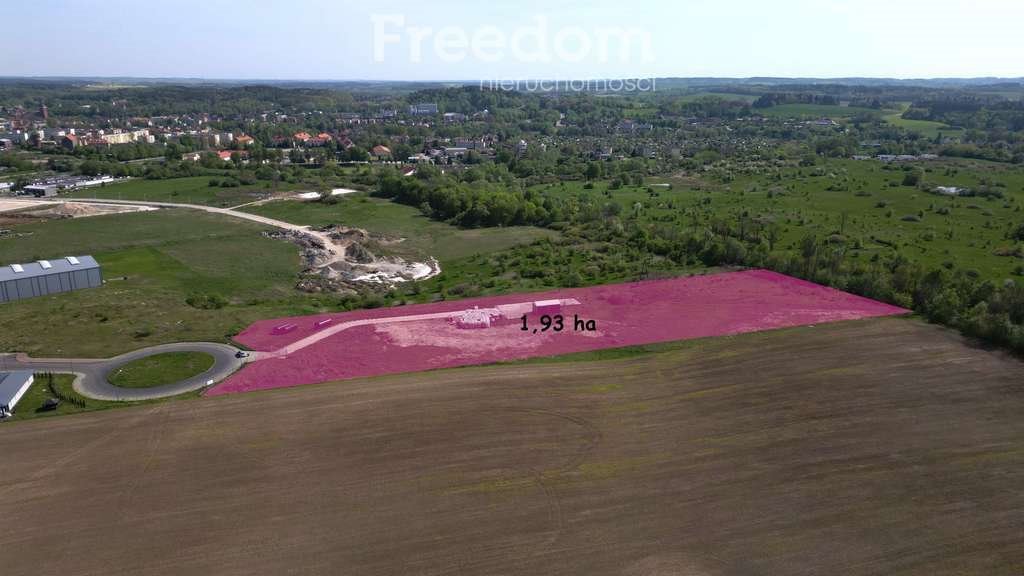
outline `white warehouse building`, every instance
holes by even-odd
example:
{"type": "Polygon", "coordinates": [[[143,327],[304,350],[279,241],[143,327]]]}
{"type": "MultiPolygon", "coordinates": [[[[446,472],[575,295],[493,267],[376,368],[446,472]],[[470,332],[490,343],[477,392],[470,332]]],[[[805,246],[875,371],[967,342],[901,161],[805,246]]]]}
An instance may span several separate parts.
{"type": "Polygon", "coordinates": [[[34,381],[34,374],[30,371],[15,371],[11,372],[0,372],[0,419],[11,415],[15,407],[34,381]]]}
{"type": "Polygon", "coordinates": [[[0,266],[0,303],[88,288],[98,287],[102,285],[102,278],[99,264],[90,256],[69,256],[54,260],[41,260],[30,263],[0,266]]]}

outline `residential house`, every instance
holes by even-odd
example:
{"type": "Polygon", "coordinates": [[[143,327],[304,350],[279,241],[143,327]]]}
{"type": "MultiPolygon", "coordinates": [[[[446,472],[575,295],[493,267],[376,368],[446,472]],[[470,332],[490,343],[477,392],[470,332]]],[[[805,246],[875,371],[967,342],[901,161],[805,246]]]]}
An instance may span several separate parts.
{"type": "Polygon", "coordinates": [[[309,138],[306,142],[306,146],[311,147],[321,147],[326,145],[331,142],[332,142],[333,138],[329,134],[325,133],[321,133],[316,136],[309,138]]]}
{"type": "Polygon", "coordinates": [[[217,152],[219,158],[226,162],[231,161],[234,154],[237,154],[243,163],[248,163],[248,151],[242,150],[222,150],[217,152]]]}

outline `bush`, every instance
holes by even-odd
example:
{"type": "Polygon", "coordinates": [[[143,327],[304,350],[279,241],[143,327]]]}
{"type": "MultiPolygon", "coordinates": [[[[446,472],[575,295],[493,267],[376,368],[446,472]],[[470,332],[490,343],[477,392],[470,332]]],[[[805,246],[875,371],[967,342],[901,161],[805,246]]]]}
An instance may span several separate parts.
{"type": "Polygon", "coordinates": [[[1008,236],[1010,240],[1024,241],[1024,222],[1016,226],[1009,234],[1008,236]]]}
{"type": "Polygon", "coordinates": [[[192,293],[186,299],[186,304],[194,308],[207,310],[220,309],[228,304],[227,299],[220,295],[216,294],[212,294],[192,293]]]}
{"type": "Polygon", "coordinates": [[[915,171],[910,171],[905,174],[902,183],[903,186],[911,187],[915,187],[920,183],[921,179],[921,174],[915,171]]]}

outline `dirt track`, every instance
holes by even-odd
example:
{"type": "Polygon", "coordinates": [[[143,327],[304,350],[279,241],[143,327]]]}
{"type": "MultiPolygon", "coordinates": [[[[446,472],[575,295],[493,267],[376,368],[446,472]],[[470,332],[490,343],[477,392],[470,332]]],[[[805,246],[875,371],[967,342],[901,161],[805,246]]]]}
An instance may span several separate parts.
{"type": "Polygon", "coordinates": [[[345,256],[344,248],[333,243],[326,234],[311,229],[307,226],[301,226],[278,220],[229,208],[224,208],[195,204],[122,200],[87,198],[69,198],[61,200],[66,203],[78,203],[91,204],[98,203],[105,204],[158,207],[167,208],[181,208],[199,210],[242,219],[273,227],[298,233],[310,237],[323,244],[324,248],[333,255],[331,261],[343,260],[345,256]]]}
{"type": "Polygon", "coordinates": [[[3,574],[680,574],[686,576],[748,574],[1019,574],[1024,556],[1024,363],[965,346],[949,332],[903,319],[881,319],[701,341],[683,350],[619,361],[473,368],[227,396],[13,424],[0,430],[5,473],[0,478],[3,574]]]}

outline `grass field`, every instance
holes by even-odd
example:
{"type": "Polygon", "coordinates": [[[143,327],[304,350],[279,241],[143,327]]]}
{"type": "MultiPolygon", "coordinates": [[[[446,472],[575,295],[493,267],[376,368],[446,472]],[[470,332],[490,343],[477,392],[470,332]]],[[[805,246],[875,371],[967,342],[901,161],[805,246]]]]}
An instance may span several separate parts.
{"type": "Polygon", "coordinates": [[[781,169],[776,180],[773,172],[741,174],[725,184],[707,176],[703,190],[695,190],[693,179],[649,178],[648,184],[673,183],[672,189],[653,187],[655,197],[644,187],[631,186],[612,191],[610,199],[604,195],[608,188],[607,182],[596,183],[594,190],[584,190],[582,182],[538,186],[543,193],[564,196],[582,194],[619,203],[625,216],[639,203],[641,207],[640,217],[652,221],[674,221],[683,228],[706,224],[709,217],[747,213],[750,219],[760,218],[775,222],[781,229],[776,249],[794,249],[805,235],[814,234],[821,240],[841,232],[852,249],[847,257],[867,259],[897,249],[903,256],[934,268],[949,263],[998,281],[1013,276],[1014,269],[1024,263],[1019,257],[996,255],[1000,251],[1013,249],[1014,243],[1006,239],[1008,229],[1024,221],[1020,206],[1024,205],[1024,170],[1014,166],[981,161],[945,160],[918,163],[927,186],[958,186],[977,190],[985,181],[1004,194],[1004,199],[973,197],[949,198],[901,185],[905,173],[899,165],[890,166],[874,161],[832,160],[816,167],[781,169]]]}
{"type": "Polygon", "coordinates": [[[99,288],[3,304],[5,330],[0,333],[0,349],[26,352],[38,356],[106,357],[158,343],[201,340],[225,341],[229,335],[256,319],[285,310],[318,310],[324,303],[293,289],[301,265],[297,248],[289,243],[260,237],[263,226],[226,217],[189,210],[163,210],[152,212],[91,217],[20,225],[17,230],[30,236],[0,240],[0,262],[18,262],[76,254],[94,254],[102,267],[105,284],[99,288]],[[219,309],[197,309],[186,302],[190,295],[221,296],[227,304],[219,309]]]}
{"type": "Polygon", "coordinates": [[[177,203],[197,204],[221,207],[231,207],[267,198],[275,191],[285,191],[295,188],[287,183],[278,183],[275,188],[270,182],[261,182],[255,185],[225,188],[208,186],[211,179],[221,180],[217,177],[199,176],[192,177],[158,180],[135,179],[123,182],[80,190],[67,195],[73,198],[96,198],[177,203]]]}
{"type": "MultiPolygon", "coordinates": [[[[195,211],[173,210],[16,224],[17,231],[28,236],[0,239],[0,263],[31,261],[74,254],[93,254],[100,262],[106,284],[100,288],[5,304],[1,307],[5,328],[0,334],[0,350],[26,352],[35,356],[107,357],[155,344],[182,341],[225,341],[253,321],[263,318],[336,310],[338,299],[330,294],[312,295],[297,291],[295,285],[302,267],[296,245],[260,236],[266,227],[237,219],[195,211]]],[[[408,240],[387,247],[395,253],[438,257],[444,265],[469,255],[489,252],[556,233],[535,228],[463,230],[424,218],[417,210],[380,199],[346,199],[335,205],[282,201],[259,207],[256,212],[302,224],[344,223],[408,240]]]]}
{"type": "Polygon", "coordinates": [[[419,209],[360,194],[342,197],[336,204],[316,202],[282,201],[246,207],[244,211],[301,225],[319,226],[337,224],[361,228],[395,238],[406,238],[402,243],[389,245],[391,251],[416,257],[435,256],[442,264],[474,254],[491,252],[532,241],[539,238],[557,236],[555,232],[534,227],[520,227],[473,229],[461,229],[424,217],[419,209]]]}
{"type": "Polygon", "coordinates": [[[886,114],[883,118],[887,123],[912,131],[917,132],[930,139],[935,139],[940,133],[945,137],[954,137],[963,133],[963,129],[959,128],[954,128],[944,123],[924,120],[915,120],[902,118],[903,111],[910,105],[908,103],[901,111],[890,114],[886,114]]]}
{"type": "Polygon", "coordinates": [[[827,118],[839,119],[852,117],[861,114],[879,115],[879,111],[873,109],[848,106],[811,104],[784,104],[766,108],[760,108],[755,111],[765,116],[784,117],[827,118]]]}
{"type": "Polygon", "coordinates": [[[215,360],[210,354],[195,352],[169,352],[138,359],[123,365],[109,375],[108,379],[111,384],[125,388],[145,388],[174,383],[202,373],[211,368],[215,360]]]}
{"type": "Polygon", "coordinates": [[[757,100],[758,96],[755,95],[705,91],[688,94],[679,99],[684,102],[691,102],[707,98],[718,98],[726,100],[733,100],[742,101],[750,104],[757,100]]]}
{"type": "Polygon", "coordinates": [[[691,342],[683,348],[612,361],[530,364],[459,369],[135,408],[11,426],[2,432],[7,460],[0,515],[13,525],[33,528],[0,535],[0,544],[11,550],[47,550],[47,555],[11,554],[4,563],[8,574],[106,573],[115,557],[120,572],[142,575],[196,573],[509,574],[685,574],[1004,575],[1017,574],[1024,561],[1024,453],[1021,449],[1024,369],[1018,361],[967,346],[951,332],[913,321],[892,319],[838,324],[691,342]]]}

